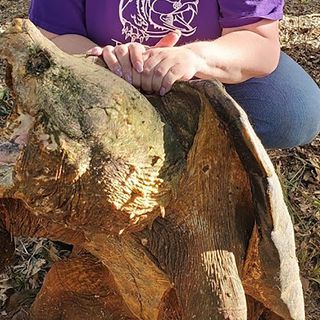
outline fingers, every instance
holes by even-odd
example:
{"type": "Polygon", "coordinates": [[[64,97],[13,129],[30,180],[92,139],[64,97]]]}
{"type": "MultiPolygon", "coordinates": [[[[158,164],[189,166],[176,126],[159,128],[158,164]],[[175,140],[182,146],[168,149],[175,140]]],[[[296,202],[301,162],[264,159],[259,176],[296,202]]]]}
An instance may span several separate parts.
{"type": "MultiPolygon", "coordinates": [[[[153,51],[149,51],[149,53],[145,55],[145,63],[143,67],[143,73],[141,79],[141,88],[147,92],[159,92],[161,88],[163,78],[168,72],[171,66],[164,64],[160,64],[163,58],[160,53],[160,55],[151,56],[153,51]]],[[[161,39],[159,41],[154,47],[173,47],[179,40],[181,36],[181,30],[176,30],[171,32],[170,32],[165,36],[161,39]]],[[[164,92],[164,89],[161,91],[164,92]]]]}
{"type": "Polygon", "coordinates": [[[172,87],[174,83],[182,78],[182,74],[180,70],[179,71],[179,66],[175,65],[176,66],[171,67],[163,78],[162,80],[161,87],[159,91],[159,94],[162,96],[166,94],[172,87]]]}
{"type": "Polygon", "coordinates": [[[181,31],[179,30],[173,30],[175,31],[170,32],[162,38],[159,41],[155,46],[156,47],[171,47],[175,46],[175,45],[179,40],[181,36],[181,31]]]}
{"type": "Polygon", "coordinates": [[[132,85],[136,87],[138,89],[142,88],[141,87],[141,73],[138,73],[133,67],[132,70],[132,85]]]}
{"type": "Polygon", "coordinates": [[[163,59],[165,60],[159,61],[156,65],[151,67],[150,70],[145,68],[145,71],[141,75],[141,87],[144,91],[149,92],[156,92],[162,95],[166,94],[171,88],[174,83],[182,78],[184,73],[181,69],[180,65],[172,65],[171,61],[167,59],[163,59]]]}
{"type": "Polygon", "coordinates": [[[168,73],[172,65],[164,63],[159,63],[154,69],[152,81],[152,89],[153,91],[161,94],[161,92],[165,92],[161,95],[163,95],[170,89],[169,87],[167,91],[164,87],[163,89],[163,84],[162,84],[165,77],[168,73]]]}
{"type": "Polygon", "coordinates": [[[132,66],[131,64],[129,52],[128,45],[119,45],[114,48],[114,53],[121,67],[123,75],[123,77],[127,82],[132,83],[132,66]]]}
{"type": "Polygon", "coordinates": [[[111,71],[121,77],[123,76],[123,74],[121,66],[114,52],[114,47],[112,46],[107,46],[103,48],[102,56],[105,62],[110,70],[111,71]]]}
{"type": "Polygon", "coordinates": [[[89,56],[102,56],[102,57],[110,71],[125,79],[139,89],[141,86],[141,74],[140,74],[143,70],[143,60],[142,56],[146,49],[143,45],[137,43],[135,44],[130,44],[122,45],[115,47],[109,45],[103,48],[97,47],[92,48],[85,53],[89,56]],[[135,68],[132,68],[134,64],[135,68]]]}
{"type": "MultiPolygon", "coordinates": [[[[143,74],[142,72],[141,77],[141,87],[144,91],[148,92],[159,91],[154,89],[154,85],[153,80],[154,82],[154,78],[155,66],[160,65],[161,61],[163,58],[161,55],[157,54],[153,55],[149,52],[146,56],[145,58],[143,74]]],[[[155,84],[156,89],[159,86],[155,84]]],[[[159,80],[160,81],[159,79],[157,83],[158,84],[159,80]]],[[[157,79],[159,78],[158,76],[157,79]]]]}
{"type": "Polygon", "coordinates": [[[139,73],[143,72],[143,54],[146,50],[145,46],[142,45],[137,43],[131,43],[128,48],[129,50],[130,60],[132,65],[135,70],[139,73]]]}
{"type": "Polygon", "coordinates": [[[131,43],[129,44],[119,45],[115,47],[110,46],[106,46],[103,50],[103,57],[107,64],[110,69],[118,75],[124,78],[128,82],[132,84],[137,84],[139,78],[136,73],[141,73],[143,70],[143,58],[142,56],[145,51],[146,50],[144,46],[138,43],[131,43]],[[133,67],[135,70],[135,80],[133,80],[133,67]]]}
{"type": "MultiPolygon", "coordinates": [[[[142,45],[138,43],[128,43],[130,44],[119,45],[115,47],[110,45],[103,48],[97,47],[91,49],[86,53],[90,55],[102,56],[105,62],[110,70],[136,87],[141,88],[147,92],[157,92],[163,95],[167,93],[175,82],[183,78],[184,71],[180,64],[173,63],[168,57],[168,52],[161,49],[148,50],[142,45]]],[[[181,36],[181,32],[171,32],[159,41],[156,46],[174,46],[181,36]]],[[[172,48],[170,48],[166,50],[176,50],[172,48]]]]}
{"type": "Polygon", "coordinates": [[[98,47],[94,47],[90,49],[86,52],[86,55],[91,56],[98,56],[102,55],[103,49],[103,48],[96,46],[98,47]]]}
{"type": "Polygon", "coordinates": [[[152,85],[153,73],[149,73],[143,72],[145,73],[141,74],[141,87],[145,92],[150,93],[154,90],[152,90],[152,85]]]}

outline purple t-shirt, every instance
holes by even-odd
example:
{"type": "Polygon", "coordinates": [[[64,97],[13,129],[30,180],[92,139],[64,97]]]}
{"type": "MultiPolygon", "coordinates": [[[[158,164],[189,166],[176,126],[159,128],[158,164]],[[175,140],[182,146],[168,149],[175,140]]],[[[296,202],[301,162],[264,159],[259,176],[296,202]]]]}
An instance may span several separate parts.
{"type": "Polygon", "coordinates": [[[56,34],[79,34],[87,37],[99,45],[103,46],[109,44],[113,45],[133,41],[138,41],[144,44],[153,45],[162,37],[172,30],[179,29],[182,34],[179,44],[187,43],[197,40],[209,40],[219,38],[222,28],[235,27],[254,23],[264,18],[274,20],[281,19],[283,12],[283,0],[158,0],[31,0],[30,18],[36,25],[56,34]]]}

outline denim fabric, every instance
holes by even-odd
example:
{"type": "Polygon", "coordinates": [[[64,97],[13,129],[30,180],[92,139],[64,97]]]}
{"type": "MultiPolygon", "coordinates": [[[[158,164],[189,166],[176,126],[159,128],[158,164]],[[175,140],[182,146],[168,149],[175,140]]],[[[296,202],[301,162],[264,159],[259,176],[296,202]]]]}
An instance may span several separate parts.
{"type": "Polygon", "coordinates": [[[310,76],[293,60],[289,56],[282,52],[281,55],[279,65],[275,71],[269,75],[263,78],[254,78],[239,84],[225,85],[227,91],[241,106],[247,113],[251,123],[262,142],[266,148],[288,148],[309,143],[320,131],[320,89],[310,76]]]}

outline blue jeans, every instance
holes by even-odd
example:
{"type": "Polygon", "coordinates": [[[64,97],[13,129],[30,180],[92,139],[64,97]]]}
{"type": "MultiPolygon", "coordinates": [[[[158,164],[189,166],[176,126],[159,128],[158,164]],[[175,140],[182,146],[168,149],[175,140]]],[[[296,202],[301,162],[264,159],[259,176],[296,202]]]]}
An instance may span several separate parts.
{"type": "Polygon", "coordinates": [[[281,55],[279,65],[275,71],[269,75],[263,78],[254,78],[239,84],[225,85],[227,91],[240,105],[247,113],[251,123],[262,142],[266,148],[288,148],[309,143],[320,131],[320,89],[308,74],[293,60],[289,56],[282,52],[281,55]]]}

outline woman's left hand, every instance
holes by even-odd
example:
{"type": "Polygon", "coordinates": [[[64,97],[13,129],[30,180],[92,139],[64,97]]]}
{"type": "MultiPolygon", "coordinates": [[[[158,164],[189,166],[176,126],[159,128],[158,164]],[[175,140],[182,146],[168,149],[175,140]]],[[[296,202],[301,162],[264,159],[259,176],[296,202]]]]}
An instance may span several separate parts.
{"type": "Polygon", "coordinates": [[[144,58],[144,69],[141,75],[141,88],[147,92],[156,92],[162,95],[167,93],[175,82],[180,80],[187,81],[193,78],[198,71],[202,69],[205,62],[202,58],[190,49],[185,46],[179,47],[157,48],[150,48],[143,54],[144,58]]]}

